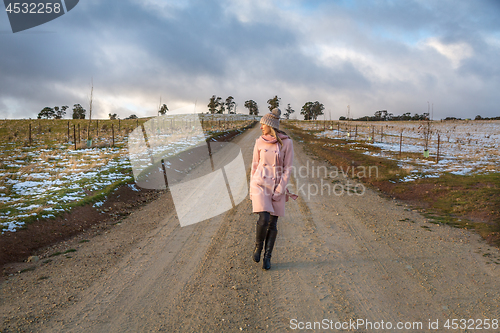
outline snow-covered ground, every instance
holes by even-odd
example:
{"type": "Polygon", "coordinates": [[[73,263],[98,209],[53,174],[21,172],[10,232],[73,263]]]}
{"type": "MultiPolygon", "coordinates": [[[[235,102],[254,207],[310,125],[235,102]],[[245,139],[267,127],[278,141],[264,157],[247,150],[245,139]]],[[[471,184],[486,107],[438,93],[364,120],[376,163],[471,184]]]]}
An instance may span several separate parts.
{"type": "Polygon", "coordinates": [[[360,141],[381,148],[380,152],[366,150],[365,154],[382,157],[399,161],[401,167],[411,171],[411,176],[405,177],[402,181],[410,181],[424,177],[438,177],[445,172],[464,175],[493,172],[500,172],[500,121],[434,121],[430,123],[429,139],[427,145],[430,158],[424,158],[425,136],[427,129],[427,122],[415,121],[402,122],[342,122],[339,129],[336,122],[324,131],[323,123],[305,122],[298,122],[300,127],[311,130],[321,130],[316,135],[333,139],[339,138],[352,140],[352,149],[364,149],[355,143],[356,139],[360,141]],[[401,132],[403,136],[401,147],[401,152],[414,153],[412,157],[399,158],[401,132]],[[439,158],[436,164],[436,159],[438,151],[438,135],[439,137],[439,158]]]}
{"type": "MultiPolygon", "coordinates": [[[[26,223],[26,219],[34,216],[42,218],[48,218],[53,217],[55,213],[63,211],[68,208],[68,204],[82,200],[92,192],[98,191],[118,182],[132,180],[131,166],[127,141],[128,137],[118,137],[114,147],[92,148],[74,150],[71,144],[60,144],[51,147],[42,142],[38,142],[38,146],[26,147],[19,143],[0,143],[0,229],[2,234],[7,231],[14,231],[26,223]]],[[[185,140],[184,136],[179,136],[180,142],[170,142],[171,147],[162,148],[176,150],[188,148],[190,144],[197,144],[199,140],[185,140]]],[[[205,115],[204,120],[221,120],[222,124],[227,115],[205,115]]],[[[247,121],[249,116],[232,116],[230,120],[247,121]]],[[[211,133],[225,130],[214,125],[211,133]]],[[[103,203],[96,202],[96,207],[103,203]]]]}
{"type": "Polygon", "coordinates": [[[27,217],[36,216],[44,218],[53,217],[54,212],[64,211],[65,204],[83,199],[88,195],[84,190],[91,191],[100,190],[116,182],[129,179],[131,174],[122,172],[130,166],[127,156],[127,150],[122,141],[117,143],[117,147],[99,148],[72,150],[72,145],[65,145],[39,150],[35,147],[16,147],[8,149],[0,146],[4,159],[5,169],[0,170],[0,202],[4,208],[0,211],[0,224],[3,228],[2,233],[6,231],[13,231],[24,224],[27,217]]]}

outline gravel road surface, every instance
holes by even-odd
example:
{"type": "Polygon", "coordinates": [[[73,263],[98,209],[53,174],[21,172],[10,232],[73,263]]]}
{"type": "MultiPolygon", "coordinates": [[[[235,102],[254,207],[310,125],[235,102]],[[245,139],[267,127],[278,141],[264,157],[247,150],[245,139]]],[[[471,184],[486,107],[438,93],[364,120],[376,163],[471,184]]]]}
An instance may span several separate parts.
{"type": "MultiPolygon", "coordinates": [[[[472,232],[432,223],[411,208],[341,176],[335,177],[330,166],[305,152],[299,142],[294,142],[296,171],[291,190],[299,195],[299,199],[287,203],[287,215],[278,221],[278,235],[270,272],[251,260],[257,215],[251,213],[251,203],[248,197],[234,208],[214,218],[181,228],[169,192],[132,214],[117,225],[95,230],[47,250],[47,257],[30,266],[32,270],[12,276],[2,283],[0,293],[0,332],[234,332],[239,331],[308,332],[453,332],[500,331],[500,258],[499,250],[489,246],[472,232]],[[76,249],[66,254],[49,258],[50,251],[76,249]]],[[[261,130],[256,126],[234,140],[242,150],[248,174],[254,142],[261,130]]]]}

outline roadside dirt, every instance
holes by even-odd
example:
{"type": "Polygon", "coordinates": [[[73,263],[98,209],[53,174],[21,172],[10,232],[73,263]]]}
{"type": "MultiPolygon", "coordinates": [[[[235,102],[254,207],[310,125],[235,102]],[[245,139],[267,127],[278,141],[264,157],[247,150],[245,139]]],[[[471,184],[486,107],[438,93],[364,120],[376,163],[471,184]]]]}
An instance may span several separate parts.
{"type": "Polygon", "coordinates": [[[17,266],[13,263],[25,261],[30,255],[43,255],[44,248],[83,233],[90,229],[95,229],[110,224],[116,223],[141,206],[158,198],[161,192],[157,191],[137,188],[134,184],[120,186],[110,193],[102,205],[98,207],[92,204],[77,207],[55,218],[36,221],[16,232],[8,232],[0,236],[0,267],[3,267],[3,277],[13,273],[17,266]]]}
{"type": "MultiPolygon", "coordinates": [[[[348,179],[328,177],[329,165],[304,151],[299,143],[295,142],[295,176],[291,190],[300,196],[298,200],[287,202],[287,216],[279,219],[277,240],[270,271],[265,271],[251,259],[254,239],[256,215],[251,213],[251,203],[248,198],[231,210],[212,219],[186,227],[180,227],[169,193],[162,193],[159,198],[131,214],[118,224],[104,226],[48,249],[37,264],[19,264],[30,270],[12,275],[2,283],[0,293],[0,332],[165,332],[306,331],[308,323],[317,331],[336,331],[335,323],[344,324],[344,331],[450,332],[443,325],[450,319],[490,320],[500,318],[500,292],[497,285],[500,275],[500,252],[469,231],[431,223],[416,211],[398,201],[381,197],[376,191],[358,186],[348,179]],[[370,321],[374,327],[351,325],[357,320],[370,321]],[[409,323],[413,329],[395,329],[398,322],[409,323]],[[439,325],[437,330],[429,330],[429,320],[439,325]],[[48,254],[76,250],[53,258],[48,254]],[[383,322],[386,329],[374,329],[383,322]]],[[[249,166],[255,140],[261,133],[256,127],[232,141],[241,147],[245,162],[249,166]]]]}

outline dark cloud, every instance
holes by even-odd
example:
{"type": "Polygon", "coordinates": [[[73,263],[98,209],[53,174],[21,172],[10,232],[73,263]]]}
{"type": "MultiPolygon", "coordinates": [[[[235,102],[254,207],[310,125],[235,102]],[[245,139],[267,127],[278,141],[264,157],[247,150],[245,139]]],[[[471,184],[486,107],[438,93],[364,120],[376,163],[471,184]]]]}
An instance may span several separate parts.
{"type": "Polygon", "coordinates": [[[386,105],[402,112],[412,111],[432,97],[444,109],[453,109],[459,117],[468,114],[472,107],[484,116],[494,116],[498,112],[493,106],[500,101],[494,89],[500,82],[500,63],[498,56],[500,41],[499,5],[497,1],[443,1],[437,2],[401,1],[315,1],[284,7],[271,2],[219,1],[162,2],[157,0],[139,1],[107,1],[90,0],[79,3],[70,13],[39,27],[17,34],[0,33],[0,117],[34,117],[45,106],[87,104],[92,78],[95,86],[96,109],[105,117],[108,111],[152,114],[160,96],[170,103],[195,102],[205,106],[211,94],[235,96],[242,111],[244,100],[255,99],[264,110],[266,100],[277,94],[297,109],[309,100],[319,100],[332,109],[346,108],[344,104],[352,103],[365,113],[386,105]],[[455,45],[464,45],[472,50],[472,54],[456,58],[449,51],[455,45]],[[464,99],[464,90],[470,100],[464,99]]]}

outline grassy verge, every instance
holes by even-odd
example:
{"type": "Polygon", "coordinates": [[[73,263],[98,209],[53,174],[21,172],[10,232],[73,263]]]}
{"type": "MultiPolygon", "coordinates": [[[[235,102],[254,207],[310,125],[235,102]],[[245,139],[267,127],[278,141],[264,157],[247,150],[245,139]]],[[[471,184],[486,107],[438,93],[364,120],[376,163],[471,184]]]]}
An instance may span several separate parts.
{"type": "Polygon", "coordinates": [[[379,190],[386,195],[409,203],[414,207],[425,210],[424,214],[435,223],[442,223],[461,228],[473,229],[491,244],[500,245],[500,173],[495,173],[472,175],[459,175],[444,173],[438,178],[420,178],[410,182],[401,181],[412,172],[408,169],[400,167],[397,160],[365,154],[365,152],[381,152],[380,148],[359,141],[351,140],[322,138],[314,135],[321,130],[303,130],[289,121],[286,126],[293,139],[305,145],[306,149],[340,169],[344,170],[347,175],[379,190]]]}

